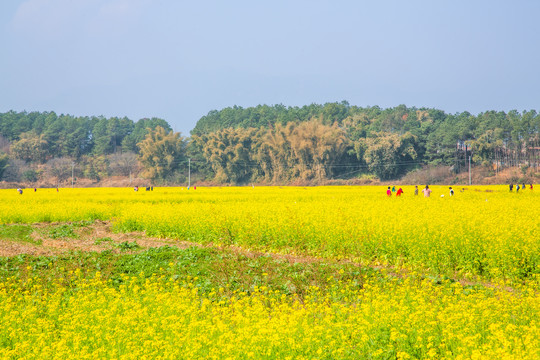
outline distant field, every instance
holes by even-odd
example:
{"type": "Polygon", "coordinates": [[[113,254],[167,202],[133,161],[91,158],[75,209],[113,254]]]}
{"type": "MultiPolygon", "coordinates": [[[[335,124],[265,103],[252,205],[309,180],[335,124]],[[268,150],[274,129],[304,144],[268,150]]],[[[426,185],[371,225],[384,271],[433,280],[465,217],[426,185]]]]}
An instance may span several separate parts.
{"type": "Polygon", "coordinates": [[[0,257],[0,316],[4,325],[0,331],[0,356],[4,358],[187,358],[348,358],[353,359],[464,358],[540,358],[540,205],[538,189],[510,193],[506,186],[479,186],[454,188],[455,196],[449,197],[448,187],[434,185],[431,197],[413,196],[413,187],[405,186],[402,197],[386,197],[386,187],[283,187],[157,188],[153,191],[126,189],[27,189],[21,196],[14,190],[0,190],[0,248],[11,256],[0,257]]]}

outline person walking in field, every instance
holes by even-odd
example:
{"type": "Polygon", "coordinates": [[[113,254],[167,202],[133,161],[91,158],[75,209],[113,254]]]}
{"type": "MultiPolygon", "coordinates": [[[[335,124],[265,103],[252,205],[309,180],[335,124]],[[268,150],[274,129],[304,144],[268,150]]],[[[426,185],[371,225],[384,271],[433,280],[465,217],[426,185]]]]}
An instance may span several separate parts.
{"type": "Polygon", "coordinates": [[[518,183],[516,186],[516,193],[518,193],[520,189],[520,187],[518,183]]]}
{"type": "Polygon", "coordinates": [[[512,192],[513,190],[513,184],[509,184],[509,191],[512,192]]]}
{"type": "Polygon", "coordinates": [[[415,185],[414,195],[417,196],[419,194],[419,190],[417,185],[415,185]]]}
{"type": "Polygon", "coordinates": [[[424,197],[430,197],[430,195],[432,191],[427,184],[423,190],[422,190],[424,197]]]}
{"type": "Polygon", "coordinates": [[[388,197],[391,197],[392,194],[390,186],[388,186],[387,191],[386,193],[388,197]]]}
{"type": "Polygon", "coordinates": [[[396,192],[396,190],[395,186],[393,186],[391,192],[392,190],[392,193],[396,192]]]}
{"type": "Polygon", "coordinates": [[[403,193],[403,191],[401,187],[400,187],[397,192],[396,195],[397,196],[401,196],[403,193]]]}
{"type": "Polygon", "coordinates": [[[453,191],[452,187],[449,187],[450,196],[453,196],[454,194],[454,189],[453,191]]]}
{"type": "Polygon", "coordinates": [[[530,190],[533,190],[533,185],[531,182],[530,186],[530,190]]]}

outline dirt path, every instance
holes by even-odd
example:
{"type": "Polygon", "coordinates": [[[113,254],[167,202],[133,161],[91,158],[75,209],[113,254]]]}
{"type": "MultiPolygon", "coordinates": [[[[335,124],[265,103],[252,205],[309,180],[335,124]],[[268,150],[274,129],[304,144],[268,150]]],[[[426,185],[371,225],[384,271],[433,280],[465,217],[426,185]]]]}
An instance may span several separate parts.
{"type": "Polygon", "coordinates": [[[162,239],[146,237],[144,233],[115,233],[111,231],[112,226],[110,222],[102,221],[97,221],[86,226],[73,226],[73,232],[75,236],[57,236],[51,235],[51,230],[61,226],[69,226],[71,223],[39,223],[29,225],[34,229],[28,241],[20,240],[0,240],[0,256],[14,256],[25,254],[36,256],[48,256],[70,251],[94,251],[101,252],[107,250],[115,252],[121,252],[120,248],[124,243],[128,246],[136,241],[137,249],[146,249],[155,247],[170,246],[185,248],[192,246],[201,246],[200,244],[168,239],[162,239]]]}

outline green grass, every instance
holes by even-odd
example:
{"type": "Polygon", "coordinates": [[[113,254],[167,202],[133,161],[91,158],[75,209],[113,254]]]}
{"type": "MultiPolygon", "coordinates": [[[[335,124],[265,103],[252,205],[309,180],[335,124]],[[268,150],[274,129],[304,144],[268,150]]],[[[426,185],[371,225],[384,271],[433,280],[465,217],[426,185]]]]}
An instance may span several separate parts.
{"type": "Polygon", "coordinates": [[[54,226],[48,229],[48,236],[52,238],[52,239],[65,238],[77,238],[78,236],[75,232],[74,226],[70,224],[61,224],[63,225],[54,226]]]}
{"type": "Polygon", "coordinates": [[[270,289],[303,297],[311,286],[326,288],[338,280],[349,282],[361,287],[365,278],[375,276],[382,279],[384,274],[370,268],[361,268],[352,264],[319,262],[307,263],[291,263],[287,260],[274,258],[264,255],[246,255],[225,250],[194,247],[183,249],[172,247],[159,247],[135,253],[115,253],[109,250],[102,252],[72,252],[55,256],[38,256],[22,255],[6,258],[0,258],[0,281],[12,276],[24,280],[33,277],[38,277],[45,287],[50,287],[56,281],[65,279],[64,285],[69,284],[70,274],[79,269],[83,277],[92,278],[98,270],[103,278],[109,280],[112,284],[119,285],[124,282],[125,275],[138,277],[142,281],[154,275],[163,276],[177,280],[190,280],[200,291],[207,292],[223,287],[226,292],[243,291],[249,294],[256,287],[265,286],[270,289]]]}
{"type": "Polygon", "coordinates": [[[120,243],[117,245],[116,246],[123,251],[126,251],[137,250],[141,248],[137,243],[136,241],[131,242],[125,241],[121,243],[120,243]]]}
{"type": "Polygon", "coordinates": [[[86,228],[94,222],[92,221],[78,221],[80,222],[75,222],[57,225],[53,225],[47,228],[46,235],[54,239],[63,238],[78,238],[79,236],[76,231],[82,228],[86,228]]]}
{"type": "Polygon", "coordinates": [[[42,244],[40,240],[33,239],[31,235],[33,231],[33,229],[30,225],[15,224],[11,225],[0,225],[0,240],[6,240],[20,242],[24,242],[38,245],[42,244]]]}
{"type": "Polygon", "coordinates": [[[111,237],[105,237],[101,238],[98,238],[94,240],[94,244],[96,245],[99,245],[105,243],[111,243],[113,241],[111,237]]]}

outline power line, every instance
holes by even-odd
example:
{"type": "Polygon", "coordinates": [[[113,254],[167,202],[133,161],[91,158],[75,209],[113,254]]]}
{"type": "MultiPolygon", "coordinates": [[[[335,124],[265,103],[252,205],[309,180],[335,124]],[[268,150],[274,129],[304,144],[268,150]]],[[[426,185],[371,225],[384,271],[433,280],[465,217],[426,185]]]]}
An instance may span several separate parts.
{"type": "MultiPolygon", "coordinates": [[[[283,170],[298,168],[305,170],[320,171],[322,167],[327,170],[330,169],[350,170],[352,171],[341,172],[334,174],[334,178],[342,177],[369,170],[394,167],[409,166],[428,165],[427,161],[412,160],[407,161],[389,162],[382,162],[374,164],[358,163],[346,163],[330,164],[322,162],[316,162],[289,164],[282,165],[275,167],[273,163],[267,163],[255,161],[246,161],[234,162],[230,165],[235,168],[253,169],[258,168],[266,172],[265,169],[277,170],[280,168],[283,170]]],[[[170,162],[169,164],[178,166],[185,165],[186,169],[189,173],[189,178],[191,178],[191,163],[206,164],[211,165],[205,170],[215,172],[214,168],[208,160],[186,158],[181,160],[180,159],[170,162]]],[[[497,162],[498,158],[488,158],[487,160],[491,162],[497,162]]],[[[76,163],[71,163],[72,178],[73,180],[73,169],[76,163]]],[[[531,166],[537,166],[538,158],[534,157],[534,162],[536,164],[531,166]]],[[[471,161],[470,157],[468,160],[471,161]]]]}

